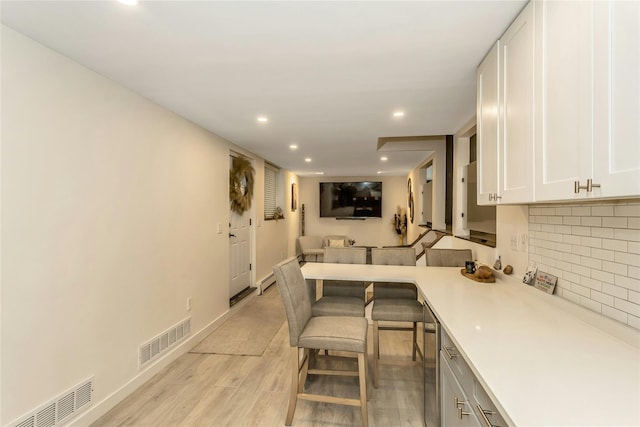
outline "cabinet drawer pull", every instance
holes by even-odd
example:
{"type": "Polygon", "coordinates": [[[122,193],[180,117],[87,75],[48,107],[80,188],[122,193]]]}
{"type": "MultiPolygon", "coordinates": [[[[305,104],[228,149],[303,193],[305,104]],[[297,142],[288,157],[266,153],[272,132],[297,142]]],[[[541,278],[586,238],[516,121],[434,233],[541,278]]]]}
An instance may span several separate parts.
{"type": "Polygon", "coordinates": [[[592,179],[587,179],[587,192],[592,192],[592,189],[595,188],[599,188],[601,187],[600,184],[594,184],[592,181],[592,179]]]}
{"type": "Polygon", "coordinates": [[[477,403],[477,407],[481,416],[487,427],[500,427],[500,426],[492,424],[490,420],[487,417],[487,415],[491,415],[495,412],[488,410],[484,410],[479,403],[478,405],[477,403]]]}
{"type": "Polygon", "coordinates": [[[446,346],[442,346],[442,348],[446,355],[449,359],[452,359],[458,356],[458,354],[454,353],[451,352],[446,346]]]}
{"type": "Polygon", "coordinates": [[[463,416],[467,416],[470,415],[470,412],[464,412],[460,406],[458,409],[458,415],[460,419],[463,419],[463,416]]]}
{"type": "Polygon", "coordinates": [[[581,189],[585,189],[588,187],[584,186],[580,186],[580,182],[578,181],[574,181],[574,193],[577,194],[579,193],[581,189]]]}
{"type": "Polygon", "coordinates": [[[587,182],[585,186],[581,186],[579,181],[574,181],[574,193],[578,194],[581,189],[585,189],[588,193],[592,192],[593,188],[599,188],[602,186],[599,184],[594,184],[592,180],[593,179],[587,179],[587,182]]]}
{"type": "Polygon", "coordinates": [[[458,415],[461,420],[465,415],[467,416],[471,414],[468,412],[464,412],[462,408],[463,406],[467,404],[467,403],[468,402],[459,400],[457,396],[455,396],[454,399],[454,404],[458,411],[458,415]]]}

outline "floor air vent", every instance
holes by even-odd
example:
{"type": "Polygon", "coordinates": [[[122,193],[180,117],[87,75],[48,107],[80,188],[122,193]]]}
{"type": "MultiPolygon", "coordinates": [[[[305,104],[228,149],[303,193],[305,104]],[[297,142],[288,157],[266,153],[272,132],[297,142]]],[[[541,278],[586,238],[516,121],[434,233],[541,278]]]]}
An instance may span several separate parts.
{"type": "Polygon", "coordinates": [[[27,415],[22,417],[15,422],[8,425],[12,427],[51,427],[60,426],[66,423],[83,411],[92,405],[93,399],[93,378],[90,378],[61,394],[52,400],[42,405],[38,408],[27,415]]]}
{"type": "Polygon", "coordinates": [[[179,342],[190,334],[190,318],[187,318],[140,346],[139,351],[139,367],[140,369],[179,342]]]}

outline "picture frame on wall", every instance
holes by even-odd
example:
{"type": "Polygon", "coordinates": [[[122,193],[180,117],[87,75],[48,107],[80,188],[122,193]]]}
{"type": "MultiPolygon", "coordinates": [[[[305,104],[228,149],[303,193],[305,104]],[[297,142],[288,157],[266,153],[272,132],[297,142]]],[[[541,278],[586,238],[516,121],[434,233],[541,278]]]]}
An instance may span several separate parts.
{"type": "Polygon", "coordinates": [[[294,212],[297,210],[297,184],[292,182],[291,187],[291,211],[294,212]]]}

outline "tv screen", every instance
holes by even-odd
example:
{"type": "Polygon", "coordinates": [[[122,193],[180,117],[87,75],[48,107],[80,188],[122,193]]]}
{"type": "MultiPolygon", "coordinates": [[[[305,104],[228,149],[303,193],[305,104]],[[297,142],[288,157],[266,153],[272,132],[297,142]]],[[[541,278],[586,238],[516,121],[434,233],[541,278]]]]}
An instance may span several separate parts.
{"type": "Polygon", "coordinates": [[[321,182],[319,191],[320,195],[320,217],[345,218],[353,218],[382,217],[382,182],[321,182]]]}

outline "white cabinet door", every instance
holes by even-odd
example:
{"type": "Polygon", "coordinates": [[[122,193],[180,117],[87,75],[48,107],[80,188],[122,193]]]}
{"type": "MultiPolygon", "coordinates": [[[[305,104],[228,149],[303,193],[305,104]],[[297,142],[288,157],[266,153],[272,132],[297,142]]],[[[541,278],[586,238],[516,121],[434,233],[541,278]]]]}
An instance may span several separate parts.
{"type": "Polygon", "coordinates": [[[535,35],[536,39],[535,80],[536,93],[535,172],[535,200],[559,200],[586,197],[593,194],[582,191],[576,194],[574,190],[574,181],[586,183],[586,179],[593,177],[593,101],[592,97],[593,79],[593,1],[546,1],[536,3],[536,22],[535,35]]]}
{"type": "Polygon", "coordinates": [[[525,203],[534,201],[533,186],[533,160],[534,156],[533,131],[534,97],[533,89],[534,53],[534,2],[530,2],[511,25],[500,40],[499,68],[501,84],[499,96],[500,117],[499,146],[499,178],[498,193],[499,203],[525,203]]]}
{"type": "Polygon", "coordinates": [[[600,188],[593,188],[594,197],[623,197],[640,195],[640,2],[636,1],[595,2],[595,44],[594,83],[595,142],[593,183],[600,184],[600,188]]]}
{"type": "Polygon", "coordinates": [[[477,180],[477,201],[478,205],[496,204],[494,197],[497,193],[498,179],[498,136],[499,126],[498,117],[499,77],[498,66],[499,40],[489,52],[477,70],[477,127],[476,131],[477,139],[477,169],[478,173],[477,180]]]}

